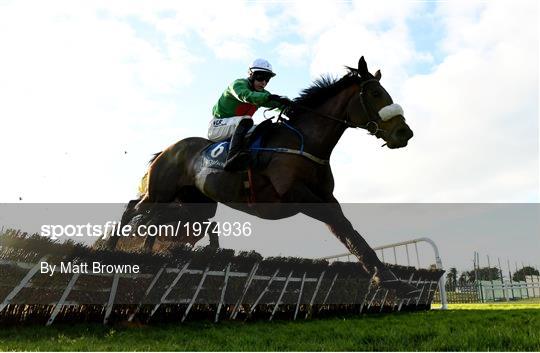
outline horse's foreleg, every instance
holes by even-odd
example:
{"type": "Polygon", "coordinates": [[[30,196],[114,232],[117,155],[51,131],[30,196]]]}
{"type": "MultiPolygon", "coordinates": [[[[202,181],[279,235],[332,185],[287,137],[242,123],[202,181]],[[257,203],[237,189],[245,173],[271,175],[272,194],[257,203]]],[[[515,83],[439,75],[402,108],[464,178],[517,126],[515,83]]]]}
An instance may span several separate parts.
{"type": "Polygon", "coordinates": [[[332,196],[325,198],[320,197],[311,191],[308,187],[303,184],[299,184],[290,189],[285,196],[284,202],[292,202],[299,203],[300,212],[308,216],[325,223],[331,231],[346,247],[352,254],[356,256],[366,271],[372,275],[385,267],[378,258],[376,254],[365,240],[353,227],[349,220],[345,217],[339,204],[336,199],[332,196]]]}
{"type": "Polygon", "coordinates": [[[336,199],[332,196],[324,199],[316,195],[304,185],[301,185],[296,187],[290,195],[290,200],[303,203],[299,205],[301,212],[308,216],[316,219],[327,224],[332,233],[344,244],[351,254],[355,255],[366,272],[370,274],[375,282],[395,291],[402,297],[408,297],[413,296],[417,292],[416,288],[400,281],[379,259],[375,252],[360,234],[355,230],[350,222],[343,213],[341,207],[336,199]]]}
{"type": "Polygon", "coordinates": [[[308,205],[303,213],[326,223],[332,232],[347,248],[350,252],[357,257],[362,266],[372,277],[373,282],[395,292],[401,298],[411,298],[418,295],[419,290],[415,287],[400,280],[381,262],[375,252],[358,232],[353,227],[343,213],[338,202],[329,203],[313,206],[308,205]]]}
{"type": "Polygon", "coordinates": [[[343,243],[350,253],[357,257],[362,266],[368,274],[375,275],[385,268],[384,264],[380,261],[375,252],[362,236],[355,230],[350,222],[344,215],[339,204],[335,203],[328,204],[309,205],[301,212],[322,222],[326,223],[331,232],[343,243]]]}
{"type": "MultiPolygon", "coordinates": [[[[131,220],[136,214],[135,207],[139,201],[139,199],[135,199],[137,200],[132,200],[127,204],[126,208],[123,213],[120,223],[117,227],[122,227],[128,224],[131,220]]],[[[115,250],[119,240],[119,236],[117,235],[117,231],[115,230],[109,236],[106,243],[106,249],[111,250],[115,250]]]]}

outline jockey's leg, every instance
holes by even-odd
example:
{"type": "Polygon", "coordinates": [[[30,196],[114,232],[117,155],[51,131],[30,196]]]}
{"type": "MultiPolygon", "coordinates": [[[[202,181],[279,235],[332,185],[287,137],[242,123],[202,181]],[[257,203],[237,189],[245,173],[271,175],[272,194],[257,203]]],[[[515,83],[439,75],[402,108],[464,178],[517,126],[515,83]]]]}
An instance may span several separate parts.
{"type": "Polygon", "coordinates": [[[245,136],[249,130],[253,125],[253,119],[242,119],[239,123],[232,137],[230,144],[229,152],[227,160],[224,166],[224,170],[229,171],[233,171],[239,169],[247,163],[249,159],[249,152],[245,150],[244,141],[245,136]]]}

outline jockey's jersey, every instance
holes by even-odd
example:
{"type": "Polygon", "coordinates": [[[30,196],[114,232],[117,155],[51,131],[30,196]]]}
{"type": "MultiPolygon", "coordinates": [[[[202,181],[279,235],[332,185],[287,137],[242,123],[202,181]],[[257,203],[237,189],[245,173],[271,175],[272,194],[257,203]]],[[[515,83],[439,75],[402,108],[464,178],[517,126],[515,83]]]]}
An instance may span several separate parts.
{"type": "Polygon", "coordinates": [[[228,86],[214,106],[212,111],[214,118],[226,118],[236,116],[253,116],[259,107],[275,108],[280,107],[280,103],[269,101],[270,92],[265,90],[261,91],[256,91],[252,88],[248,79],[236,79],[232,84],[228,86]]]}

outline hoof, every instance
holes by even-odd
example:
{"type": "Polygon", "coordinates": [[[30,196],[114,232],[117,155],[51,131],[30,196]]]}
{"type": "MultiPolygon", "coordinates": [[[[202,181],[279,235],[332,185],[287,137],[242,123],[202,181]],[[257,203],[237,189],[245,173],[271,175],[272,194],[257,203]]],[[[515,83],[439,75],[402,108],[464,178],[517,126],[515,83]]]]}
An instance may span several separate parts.
{"type": "Polygon", "coordinates": [[[372,279],[372,283],[377,285],[388,290],[393,293],[397,297],[401,299],[410,299],[417,298],[420,294],[421,290],[412,285],[405,281],[399,279],[394,273],[387,269],[384,270],[375,274],[372,279]]]}

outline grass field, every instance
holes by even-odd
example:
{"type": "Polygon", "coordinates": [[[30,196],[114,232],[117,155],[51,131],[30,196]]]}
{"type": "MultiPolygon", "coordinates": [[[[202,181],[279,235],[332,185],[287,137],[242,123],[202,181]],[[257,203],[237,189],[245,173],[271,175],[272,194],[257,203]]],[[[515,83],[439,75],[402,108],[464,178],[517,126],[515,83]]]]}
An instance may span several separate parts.
{"type": "MultiPolygon", "coordinates": [[[[451,310],[505,310],[528,309],[540,309],[540,298],[530,298],[526,299],[522,299],[517,301],[511,301],[507,302],[505,301],[490,303],[477,303],[469,304],[471,303],[457,304],[449,304],[448,307],[451,310]]],[[[432,304],[431,308],[436,309],[440,308],[441,304],[432,304]]]]}
{"type": "Polygon", "coordinates": [[[381,314],[294,322],[285,321],[265,322],[224,322],[217,324],[206,322],[193,322],[185,324],[171,324],[132,328],[116,326],[108,327],[96,324],[55,325],[51,327],[35,326],[0,327],[0,351],[20,350],[29,351],[145,351],[313,351],[540,351],[540,304],[533,303],[517,304],[501,304],[489,305],[475,304],[452,305],[448,311],[432,310],[428,312],[381,314]]]}

